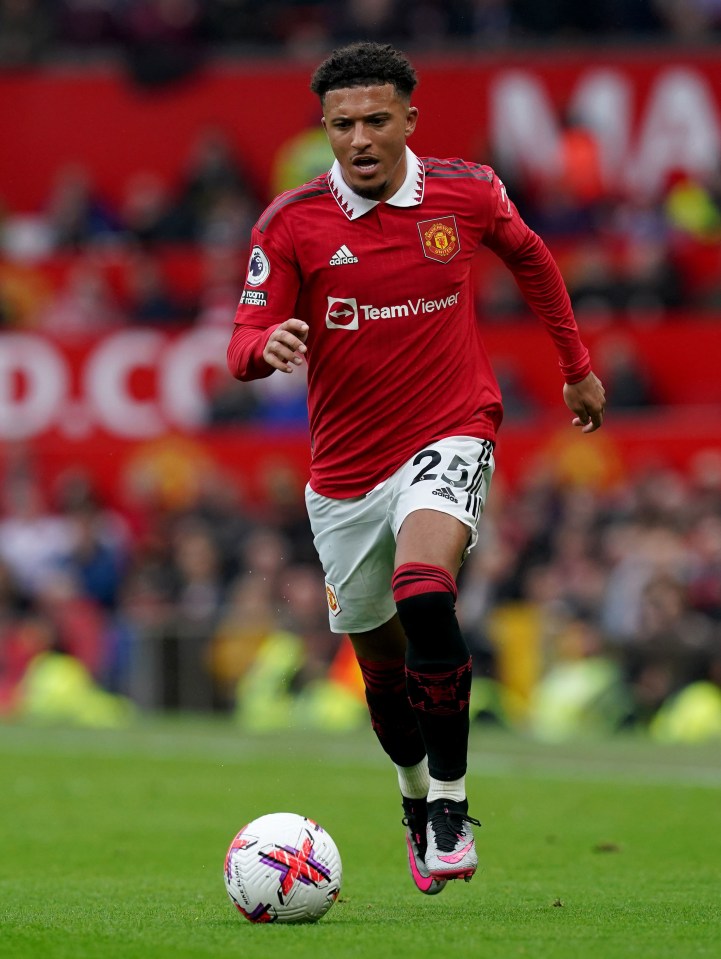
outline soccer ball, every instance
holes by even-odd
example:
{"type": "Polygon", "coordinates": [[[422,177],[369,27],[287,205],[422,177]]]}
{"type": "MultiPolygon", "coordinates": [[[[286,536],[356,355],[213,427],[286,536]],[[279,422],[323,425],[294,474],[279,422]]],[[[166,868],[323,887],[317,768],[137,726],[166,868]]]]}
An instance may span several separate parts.
{"type": "Polygon", "coordinates": [[[245,918],[254,923],[304,923],[317,921],[330,909],[339,894],[342,876],[342,866],[338,849],[329,834],[313,820],[291,813],[275,813],[259,817],[242,828],[231,842],[225,861],[224,879],[229,898],[245,918]]]}

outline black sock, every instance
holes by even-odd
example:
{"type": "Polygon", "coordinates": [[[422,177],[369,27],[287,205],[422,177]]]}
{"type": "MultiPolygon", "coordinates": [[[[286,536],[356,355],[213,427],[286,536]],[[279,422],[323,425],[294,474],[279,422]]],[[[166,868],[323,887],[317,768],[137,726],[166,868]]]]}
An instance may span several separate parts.
{"type": "Polygon", "coordinates": [[[394,763],[400,766],[414,766],[424,758],[426,751],[415,713],[409,702],[406,689],[405,661],[401,659],[380,662],[357,658],[363,676],[367,701],[373,729],[382,747],[394,763]]]}
{"type": "Polygon", "coordinates": [[[416,564],[408,564],[399,568],[394,579],[394,590],[399,616],[408,640],[406,659],[406,680],[409,699],[416,716],[427,752],[430,777],[445,781],[458,779],[466,773],[469,729],[469,707],[472,666],[469,650],[461,633],[455,613],[455,583],[448,572],[438,567],[416,564]]]}

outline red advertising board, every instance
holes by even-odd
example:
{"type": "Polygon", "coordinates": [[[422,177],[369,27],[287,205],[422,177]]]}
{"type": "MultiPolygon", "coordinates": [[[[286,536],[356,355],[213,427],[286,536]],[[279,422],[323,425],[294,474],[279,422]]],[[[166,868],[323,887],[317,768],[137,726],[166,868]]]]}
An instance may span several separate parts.
{"type": "MultiPolygon", "coordinates": [[[[721,144],[721,76],[716,48],[700,52],[642,51],[603,53],[585,51],[470,57],[439,55],[417,58],[421,81],[415,98],[422,116],[412,144],[419,154],[492,160],[508,178],[515,167],[533,165],[552,169],[562,117],[570,110],[584,118],[600,139],[605,177],[617,189],[646,192],[660,189],[670,173],[681,168],[704,175],[716,172],[721,144]]],[[[94,66],[81,70],[54,68],[43,71],[7,73],[0,76],[0,124],[13,135],[5,137],[0,155],[0,191],[12,211],[39,210],[46,201],[57,169],[67,163],[80,162],[92,171],[97,185],[111,200],[118,201],[132,172],[152,170],[177,183],[185,170],[193,144],[201,131],[212,126],[226,132],[262,194],[268,196],[277,152],[301,131],[318,125],[320,109],[308,88],[309,64],[269,62],[213,64],[177,86],[148,91],[134,86],[121,67],[94,66]]]]}
{"type": "MultiPolygon", "coordinates": [[[[219,378],[231,380],[224,361],[230,330],[223,327],[194,327],[173,332],[132,326],[98,336],[61,339],[38,333],[0,333],[0,442],[37,441],[57,434],[67,445],[100,438],[140,442],[175,433],[193,435],[207,427],[209,391],[219,378]]],[[[715,321],[703,322],[687,318],[653,327],[613,327],[582,332],[601,373],[613,350],[630,349],[648,375],[660,405],[690,409],[703,406],[721,412],[721,327],[715,321]]],[[[485,329],[484,340],[495,367],[512,373],[532,411],[553,411],[560,399],[562,382],[550,340],[540,324],[529,321],[485,329]]]]}
{"type": "MultiPolygon", "coordinates": [[[[262,499],[275,469],[291,470],[299,488],[306,480],[310,455],[305,427],[242,426],[208,427],[210,385],[227,376],[224,357],[229,334],[225,328],[192,328],[170,332],[144,328],[126,328],[95,337],[62,340],[35,333],[0,334],[0,450],[7,461],[28,451],[49,486],[68,471],[84,470],[103,494],[118,502],[151,485],[176,500],[192,495],[208,480],[232,483],[253,499],[262,499]]],[[[629,342],[652,378],[663,405],[634,415],[614,408],[612,394],[606,426],[600,433],[581,438],[570,426],[570,416],[561,403],[561,381],[550,342],[540,325],[530,322],[488,329],[484,340],[496,366],[513,369],[529,403],[526,414],[504,422],[499,441],[499,474],[513,483],[544,462],[572,477],[607,483],[640,466],[662,462],[686,469],[698,453],[711,449],[721,454],[721,330],[717,324],[686,320],[654,328],[619,328],[583,333],[595,356],[629,342]]]]}

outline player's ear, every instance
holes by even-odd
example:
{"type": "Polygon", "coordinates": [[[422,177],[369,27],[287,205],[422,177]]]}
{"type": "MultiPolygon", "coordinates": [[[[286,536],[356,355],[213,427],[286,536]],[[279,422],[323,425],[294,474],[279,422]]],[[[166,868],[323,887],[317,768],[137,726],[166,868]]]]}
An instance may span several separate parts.
{"type": "Polygon", "coordinates": [[[411,136],[415,129],[418,117],[418,108],[411,106],[407,110],[406,118],[405,135],[407,138],[411,136]]]}

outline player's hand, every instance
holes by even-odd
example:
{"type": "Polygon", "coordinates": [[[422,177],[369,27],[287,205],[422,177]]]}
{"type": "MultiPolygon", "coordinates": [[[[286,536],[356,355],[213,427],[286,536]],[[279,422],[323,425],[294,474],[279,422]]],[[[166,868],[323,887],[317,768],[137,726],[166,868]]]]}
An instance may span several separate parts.
{"type": "Polygon", "coordinates": [[[263,353],[263,358],[273,369],[288,373],[292,372],[294,366],[301,365],[307,349],[305,342],[308,336],[309,326],[303,321],[296,318],[290,318],[279,325],[273,332],[266,343],[263,353]]]}
{"type": "Polygon", "coordinates": [[[601,382],[591,371],[582,381],[571,385],[565,384],[563,390],[564,401],[568,407],[575,415],[572,424],[581,428],[582,433],[590,433],[600,428],[603,422],[605,410],[605,391],[601,382]]]}

